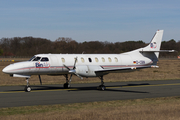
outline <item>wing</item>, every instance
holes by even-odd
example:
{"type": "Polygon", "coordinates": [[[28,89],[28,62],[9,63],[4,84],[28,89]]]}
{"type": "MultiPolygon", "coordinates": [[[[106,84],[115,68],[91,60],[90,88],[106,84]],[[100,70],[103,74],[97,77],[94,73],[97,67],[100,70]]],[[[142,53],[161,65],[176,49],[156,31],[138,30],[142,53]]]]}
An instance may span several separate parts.
{"type": "Polygon", "coordinates": [[[109,69],[104,69],[105,68],[101,67],[103,69],[98,70],[95,70],[95,73],[102,72],[126,72],[138,69],[148,68],[155,67],[159,67],[157,66],[147,65],[149,66],[143,66],[129,67],[121,67],[109,69]]]}

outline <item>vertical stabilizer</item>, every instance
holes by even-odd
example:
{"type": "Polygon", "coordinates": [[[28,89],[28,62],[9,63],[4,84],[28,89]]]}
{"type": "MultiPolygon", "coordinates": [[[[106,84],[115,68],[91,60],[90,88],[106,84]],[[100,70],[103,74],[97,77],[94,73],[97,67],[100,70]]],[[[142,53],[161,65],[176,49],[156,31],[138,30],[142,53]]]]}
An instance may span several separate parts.
{"type": "Polygon", "coordinates": [[[142,51],[146,52],[144,51],[149,52],[147,51],[151,52],[155,52],[156,57],[158,58],[159,56],[159,52],[157,51],[160,51],[161,43],[162,42],[163,30],[160,30],[156,31],[156,32],[149,45],[143,48],[142,51]]]}
{"type": "Polygon", "coordinates": [[[140,52],[141,52],[143,56],[150,58],[153,62],[154,65],[156,65],[158,60],[160,50],[163,33],[163,30],[160,30],[156,31],[156,32],[149,45],[143,48],[142,48],[140,52]]]}
{"type": "Polygon", "coordinates": [[[144,48],[143,50],[148,51],[159,51],[160,49],[162,38],[163,34],[163,30],[160,30],[156,31],[156,32],[149,45],[144,48]]]}

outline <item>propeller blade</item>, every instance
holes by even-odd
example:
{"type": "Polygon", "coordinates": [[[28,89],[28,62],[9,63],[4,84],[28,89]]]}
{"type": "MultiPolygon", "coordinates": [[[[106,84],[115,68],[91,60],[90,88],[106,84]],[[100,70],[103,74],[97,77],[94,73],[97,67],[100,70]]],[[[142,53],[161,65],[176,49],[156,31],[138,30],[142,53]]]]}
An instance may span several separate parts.
{"type": "Polygon", "coordinates": [[[79,75],[75,73],[75,75],[81,79],[82,79],[84,78],[79,75]]]}
{"type": "Polygon", "coordinates": [[[71,81],[71,79],[73,74],[72,73],[69,80],[69,84],[71,81]]]}
{"type": "Polygon", "coordinates": [[[69,68],[68,68],[64,63],[63,66],[69,70],[71,69],[69,68]]]}
{"type": "Polygon", "coordinates": [[[74,65],[73,69],[77,68],[75,66],[77,61],[77,57],[76,56],[74,65]]]}

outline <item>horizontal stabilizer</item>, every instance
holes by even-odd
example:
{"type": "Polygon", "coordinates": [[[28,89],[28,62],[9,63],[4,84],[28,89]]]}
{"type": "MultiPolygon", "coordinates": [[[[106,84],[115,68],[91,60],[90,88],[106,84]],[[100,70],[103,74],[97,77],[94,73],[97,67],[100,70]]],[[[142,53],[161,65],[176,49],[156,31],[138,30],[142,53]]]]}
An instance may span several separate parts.
{"type": "Polygon", "coordinates": [[[177,52],[174,50],[164,50],[152,51],[142,51],[144,50],[138,52],[143,52],[141,53],[146,52],[177,52]]]}
{"type": "Polygon", "coordinates": [[[159,66],[153,65],[150,67],[155,68],[159,68],[159,66]]]}

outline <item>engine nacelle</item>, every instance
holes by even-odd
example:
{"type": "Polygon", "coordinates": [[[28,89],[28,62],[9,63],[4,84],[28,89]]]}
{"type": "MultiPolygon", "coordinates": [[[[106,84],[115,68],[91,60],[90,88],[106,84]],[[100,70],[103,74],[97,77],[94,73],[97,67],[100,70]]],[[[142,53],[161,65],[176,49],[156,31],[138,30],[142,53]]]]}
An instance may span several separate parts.
{"type": "Polygon", "coordinates": [[[14,74],[9,75],[12,77],[19,77],[26,78],[30,78],[30,75],[26,75],[14,74]]]}

